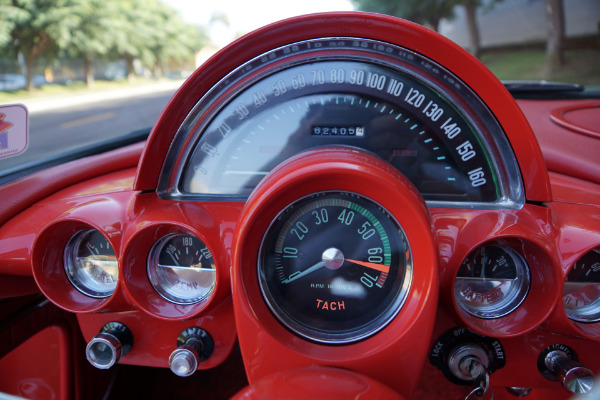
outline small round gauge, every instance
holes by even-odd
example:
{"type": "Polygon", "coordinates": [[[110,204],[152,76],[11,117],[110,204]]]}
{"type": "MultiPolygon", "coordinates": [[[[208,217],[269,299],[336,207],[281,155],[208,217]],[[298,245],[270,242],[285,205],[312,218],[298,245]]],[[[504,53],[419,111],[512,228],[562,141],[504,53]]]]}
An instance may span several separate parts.
{"type": "Polygon", "coordinates": [[[498,318],[513,312],[522,302],[528,293],[530,282],[530,274],[528,265],[522,256],[512,248],[500,245],[486,245],[478,248],[464,260],[458,272],[454,287],[454,294],[457,304],[468,313],[477,317],[487,319],[498,318]]]}
{"type": "Polygon", "coordinates": [[[410,252],[404,233],[393,217],[383,208],[365,197],[345,192],[323,192],[301,199],[285,208],[272,223],[263,238],[258,269],[260,288],[269,307],[282,324],[295,333],[305,338],[324,343],[347,343],[363,339],[382,329],[399,311],[409,289],[412,273],[410,252]]]}
{"type": "Polygon", "coordinates": [[[108,240],[98,231],[94,229],[80,231],[73,235],[66,245],[64,253],[64,266],[67,277],[73,286],[82,293],[88,296],[96,298],[105,298],[111,296],[116,287],[118,279],[118,262],[114,251],[108,240]]]}
{"type": "Polygon", "coordinates": [[[600,321],[600,249],[596,249],[587,253],[574,264],[567,276],[563,288],[563,303],[567,316],[574,321],[583,322],[595,322],[600,321]]]}
{"type": "Polygon", "coordinates": [[[155,290],[165,299],[175,304],[194,304],[206,299],[212,294],[216,283],[216,271],[214,261],[211,253],[206,245],[194,235],[181,233],[165,235],[151,249],[147,267],[148,277],[155,290]]]}

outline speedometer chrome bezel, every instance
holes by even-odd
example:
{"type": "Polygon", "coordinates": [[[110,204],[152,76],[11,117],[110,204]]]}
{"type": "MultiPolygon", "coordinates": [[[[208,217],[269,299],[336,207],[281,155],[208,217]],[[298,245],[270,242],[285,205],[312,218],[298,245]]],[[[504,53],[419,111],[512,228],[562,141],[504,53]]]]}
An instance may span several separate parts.
{"type": "Polygon", "coordinates": [[[227,200],[246,201],[245,195],[185,193],[181,186],[184,169],[194,149],[202,138],[205,129],[224,108],[244,90],[278,72],[295,66],[309,63],[334,60],[349,60],[373,64],[396,70],[422,82],[442,94],[454,104],[470,104],[460,109],[482,140],[482,146],[489,155],[489,162],[497,173],[496,177],[499,193],[495,202],[463,202],[430,200],[426,202],[431,207],[478,208],[498,208],[509,209],[520,208],[524,203],[524,190],[517,162],[507,138],[492,113],[478,96],[455,75],[429,58],[397,45],[370,39],[346,37],[328,37],[308,40],[291,44],[272,50],[245,63],[231,72],[209,90],[198,102],[177,131],[161,173],[157,192],[162,199],[227,200]]]}

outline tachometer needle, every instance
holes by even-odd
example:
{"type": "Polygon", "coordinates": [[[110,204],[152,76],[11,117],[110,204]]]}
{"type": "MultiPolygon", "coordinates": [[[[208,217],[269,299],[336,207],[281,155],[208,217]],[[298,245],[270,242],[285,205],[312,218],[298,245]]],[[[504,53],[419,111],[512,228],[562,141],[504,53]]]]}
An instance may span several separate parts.
{"type": "Polygon", "coordinates": [[[286,284],[291,282],[302,277],[315,271],[325,266],[325,261],[321,261],[303,271],[298,271],[290,275],[287,280],[283,281],[282,283],[286,284]]]}
{"type": "Polygon", "coordinates": [[[388,274],[389,272],[389,266],[386,265],[369,262],[360,261],[351,259],[345,259],[345,260],[356,264],[388,274]]]}

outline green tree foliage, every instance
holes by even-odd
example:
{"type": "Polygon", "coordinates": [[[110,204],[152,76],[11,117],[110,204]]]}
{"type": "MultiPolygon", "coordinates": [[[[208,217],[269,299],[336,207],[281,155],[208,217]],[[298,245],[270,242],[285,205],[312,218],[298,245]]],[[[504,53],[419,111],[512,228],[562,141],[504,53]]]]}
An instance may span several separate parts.
{"type": "Polygon", "coordinates": [[[444,18],[450,20],[454,18],[454,10],[456,6],[463,6],[465,10],[467,28],[469,35],[469,49],[477,58],[480,53],[480,35],[476,17],[477,10],[483,8],[483,13],[491,10],[496,3],[503,0],[490,0],[486,1],[482,0],[352,0],[355,5],[362,10],[382,13],[397,16],[403,18],[428,26],[437,31],[438,31],[440,21],[444,18]]]}
{"type": "Polygon", "coordinates": [[[0,0],[0,47],[5,53],[9,52],[14,55],[21,54],[25,61],[28,89],[32,88],[33,67],[37,58],[43,55],[45,59],[51,60],[63,55],[84,59],[86,81],[90,86],[93,82],[93,58],[102,57],[111,59],[122,58],[128,63],[128,76],[133,76],[134,60],[137,60],[160,76],[166,63],[189,59],[206,43],[206,36],[201,28],[184,23],[175,11],[158,0],[0,0]]]}
{"type": "Polygon", "coordinates": [[[351,0],[358,9],[396,16],[428,26],[437,31],[439,27],[440,22],[442,18],[451,19],[454,17],[454,6],[460,3],[460,0],[351,0]]]}
{"type": "Polygon", "coordinates": [[[71,10],[67,0],[13,0],[9,3],[3,1],[3,6],[12,12],[7,17],[15,19],[7,21],[11,30],[8,44],[15,53],[21,53],[25,61],[25,72],[28,90],[32,89],[34,62],[39,56],[52,51],[56,51],[61,45],[65,45],[69,37],[69,27],[71,10]]]}

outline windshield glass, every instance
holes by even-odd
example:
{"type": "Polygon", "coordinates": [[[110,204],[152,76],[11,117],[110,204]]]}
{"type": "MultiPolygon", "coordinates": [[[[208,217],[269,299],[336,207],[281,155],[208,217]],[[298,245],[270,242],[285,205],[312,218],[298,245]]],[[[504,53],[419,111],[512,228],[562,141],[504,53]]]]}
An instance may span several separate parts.
{"type": "Polygon", "coordinates": [[[414,21],[437,31],[466,49],[486,65],[515,92],[544,89],[546,97],[566,92],[576,92],[583,96],[598,96],[591,93],[600,89],[600,1],[590,0],[308,0],[289,8],[273,0],[201,2],[181,0],[11,0],[0,2],[0,105],[24,104],[29,112],[27,144],[18,150],[9,148],[14,144],[11,117],[0,110],[0,177],[19,177],[15,172],[43,168],[50,160],[80,153],[82,149],[104,148],[113,141],[115,146],[143,140],[169,99],[190,73],[219,49],[241,35],[276,20],[312,12],[361,10],[389,14],[414,21]],[[545,85],[540,82],[560,82],[579,85],[545,85]]]}

